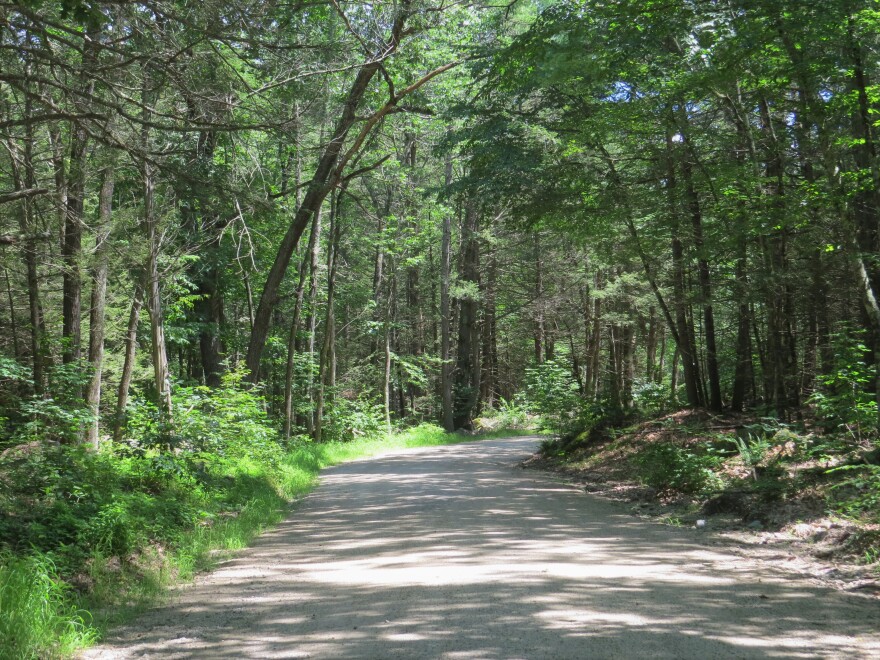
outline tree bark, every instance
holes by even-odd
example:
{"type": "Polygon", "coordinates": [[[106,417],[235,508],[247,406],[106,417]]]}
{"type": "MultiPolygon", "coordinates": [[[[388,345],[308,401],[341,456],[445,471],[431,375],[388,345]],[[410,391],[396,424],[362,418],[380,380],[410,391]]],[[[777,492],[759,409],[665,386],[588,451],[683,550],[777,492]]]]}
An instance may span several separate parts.
{"type": "Polygon", "coordinates": [[[741,237],[739,241],[739,252],[735,268],[735,291],[739,301],[737,319],[736,363],[731,404],[731,408],[735,411],[740,412],[744,410],[753,377],[752,347],[750,330],[751,318],[748,300],[747,257],[745,238],[741,237]]]}
{"type": "MultiPolygon", "coordinates": [[[[154,385],[158,407],[164,424],[169,428],[173,422],[170,378],[162,308],[160,278],[158,263],[161,248],[158,220],[155,207],[155,188],[154,165],[144,156],[140,162],[143,190],[143,223],[146,233],[148,248],[148,256],[146,274],[146,305],[150,320],[151,336],[151,353],[154,375],[154,385]]],[[[141,148],[143,154],[148,154],[150,145],[148,121],[153,100],[147,90],[148,79],[145,77],[143,98],[144,104],[144,123],[141,133],[141,148]]]]}
{"type": "Polygon", "coordinates": [[[313,439],[317,442],[322,442],[324,408],[326,395],[325,386],[332,387],[335,383],[334,365],[335,339],[335,294],[339,244],[341,232],[339,213],[339,202],[340,194],[345,191],[337,191],[331,197],[330,223],[329,232],[330,244],[328,248],[328,274],[326,312],[324,335],[319,362],[319,369],[317,383],[313,439]]]}
{"type": "Polygon", "coordinates": [[[485,284],[482,291],[483,301],[482,310],[483,310],[481,327],[482,331],[482,361],[481,392],[480,397],[483,404],[490,409],[494,409],[496,404],[498,367],[497,347],[496,304],[498,266],[496,254],[494,250],[488,256],[487,260],[485,284]]]}
{"type": "Polygon", "coordinates": [[[382,66],[381,61],[396,51],[403,36],[405,23],[409,15],[411,0],[402,0],[391,28],[390,37],[375,56],[360,68],[348,93],[340,116],[330,141],[325,145],[303,200],[299,206],[292,222],[280,245],[275,259],[267,277],[254,318],[254,325],[248,348],[246,363],[253,381],[258,380],[260,360],[270,328],[272,311],[276,304],[280,287],[295,249],[303,232],[318,212],[325,198],[336,184],[335,170],[342,154],[346,137],[352,127],[358,120],[357,111],[371,81],[382,66]]]}
{"type": "MultiPolygon", "coordinates": [[[[601,358],[603,304],[601,297],[595,296],[593,303],[592,316],[592,323],[588,361],[587,390],[590,397],[595,400],[598,396],[601,380],[600,362],[601,358]]],[[[598,269],[595,274],[594,289],[598,292],[604,285],[602,272],[598,269]]]]}
{"type": "Polygon", "coordinates": [[[703,236],[703,216],[699,198],[693,180],[693,166],[689,154],[685,154],[682,164],[682,169],[688,206],[691,217],[694,246],[696,250],[700,296],[700,304],[702,308],[705,337],[706,359],[706,375],[708,380],[709,408],[719,414],[722,410],[722,399],[718,361],[710,269],[708,260],[705,254],[706,247],[703,236]]]}
{"type": "MultiPolygon", "coordinates": [[[[84,222],[84,203],[88,166],[89,134],[79,120],[70,124],[71,142],[69,165],[66,181],[66,203],[64,211],[64,227],[62,247],[63,277],[63,293],[62,304],[63,324],[62,337],[65,341],[61,360],[66,364],[78,361],[81,356],[82,242],[84,222]]],[[[88,29],[84,41],[79,81],[79,91],[84,99],[92,95],[94,84],[92,69],[97,65],[97,36],[94,29],[88,29]]]]}
{"type": "Polygon", "coordinates": [[[865,313],[871,324],[871,334],[875,339],[872,348],[875,360],[875,375],[874,392],[880,409],[880,337],[880,260],[877,256],[880,252],[880,166],[877,161],[875,129],[876,104],[870,102],[869,90],[870,86],[865,65],[863,48],[856,35],[852,18],[848,27],[848,53],[853,69],[851,84],[858,100],[857,108],[853,115],[853,131],[855,138],[853,149],[853,156],[860,173],[868,173],[872,186],[863,186],[854,196],[852,207],[855,229],[855,241],[857,249],[855,257],[857,279],[860,285],[865,313]]]}
{"type": "Polygon", "coordinates": [[[115,182],[112,164],[104,170],[103,181],[99,197],[99,217],[96,235],[96,244],[93,269],[91,275],[92,285],[90,307],[89,342],[88,358],[92,371],[91,378],[86,393],[86,403],[93,416],[87,435],[87,443],[96,450],[99,445],[99,429],[101,386],[103,367],[105,328],[105,316],[109,253],[109,237],[111,228],[113,195],[115,182]]]}
{"type": "MultiPolygon", "coordinates": [[[[34,215],[33,198],[26,196],[19,201],[18,225],[23,238],[23,248],[28,296],[33,388],[36,396],[42,396],[45,390],[46,380],[46,371],[49,360],[45,344],[46,333],[39,280],[39,246],[34,225],[34,215]]],[[[30,122],[26,127],[24,143],[20,152],[12,138],[7,139],[7,147],[11,156],[10,160],[14,184],[17,190],[33,188],[35,184],[35,177],[32,157],[34,136],[30,122]]],[[[25,118],[32,114],[30,96],[25,96],[25,118]]]]}
{"type": "MultiPolygon", "coordinates": [[[[453,366],[451,362],[451,308],[450,291],[451,269],[451,212],[446,212],[443,218],[440,267],[441,271],[440,302],[441,348],[441,410],[442,424],[445,430],[449,432],[456,430],[453,413],[453,383],[452,378],[453,366]]],[[[447,155],[445,167],[445,184],[448,191],[452,183],[452,157],[447,155]]]]}
{"type": "Polygon", "coordinates": [[[666,138],[667,156],[666,155],[667,177],[666,183],[669,208],[670,207],[672,266],[675,318],[675,340],[677,341],[684,374],[685,386],[688,406],[699,407],[703,404],[699,383],[699,367],[694,344],[692,343],[693,330],[688,321],[687,311],[688,307],[683,244],[679,234],[678,203],[676,198],[677,190],[677,181],[672,130],[668,130],[666,138]]]}
{"type": "Polygon", "coordinates": [[[791,323],[793,313],[788,280],[788,259],[787,255],[788,231],[785,225],[784,172],[782,149],[776,136],[769,104],[762,98],[759,102],[762,133],[764,137],[766,153],[764,169],[766,194],[769,198],[771,220],[776,228],[761,240],[768,283],[767,298],[767,342],[768,364],[771,368],[772,396],[778,416],[783,419],[787,418],[789,411],[799,406],[796,350],[791,323]]]}
{"type": "Polygon", "coordinates": [[[138,281],[134,290],[126,332],[124,360],[118,390],[113,432],[113,440],[117,443],[121,441],[124,425],[125,410],[127,406],[129,390],[133,373],[137,341],[138,322],[144,297],[143,285],[138,281]]]}
{"type": "Polygon", "coordinates": [[[534,295],[535,305],[534,336],[534,350],[535,364],[540,365],[544,362],[545,356],[545,348],[546,332],[544,314],[544,303],[543,268],[540,239],[540,235],[536,232],[534,235],[534,253],[535,275],[534,295]]]}
{"type": "Polygon", "coordinates": [[[320,216],[318,215],[313,223],[309,239],[308,247],[300,262],[293,317],[291,324],[287,350],[287,358],[285,376],[284,405],[284,436],[286,440],[290,439],[294,418],[292,406],[293,396],[293,381],[295,356],[298,350],[298,336],[300,330],[306,280],[317,240],[317,228],[320,216]]]}
{"type": "Polygon", "coordinates": [[[3,267],[6,287],[10,318],[10,333],[13,344],[13,355],[17,361],[21,356],[21,351],[19,345],[17,317],[15,309],[15,297],[13,293],[8,267],[3,267]]]}
{"type": "Polygon", "coordinates": [[[459,322],[458,345],[453,404],[453,426],[457,429],[471,429],[479,396],[479,361],[478,320],[479,302],[475,293],[479,287],[479,248],[478,235],[479,215],[473,199],[466,203],[462,233],[462,251],[460,273],[460,280],[468,287],[466,293],[459,298],[459,322]]]}

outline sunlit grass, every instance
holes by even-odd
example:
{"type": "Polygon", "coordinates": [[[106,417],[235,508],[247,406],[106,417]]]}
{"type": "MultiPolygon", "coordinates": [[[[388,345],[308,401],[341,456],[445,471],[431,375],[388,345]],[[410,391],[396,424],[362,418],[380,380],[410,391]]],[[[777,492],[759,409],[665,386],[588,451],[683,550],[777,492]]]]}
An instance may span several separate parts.
{"type": "Polygon", "coordinates": [[[55,574],[55,566],[44,556],[16,557],[7,555],[0,558],[0,649],[4,658],[52,658],[67,655],[77,648],[89,643],[95,638],[95,631],[88,623],[88,614],[75,606],[70,599],[68,590],[55,574]]]}
{"type": "Polygon", "coordinates": [[[107,629],[136,617],[140,611],[165,599],[169,586],[191,579],[196,573],[210,568],[229,554],[247,547],[256,536],[284,519],[291,503],[303,497],[316,486],[321,468],[404,449],[477,441],[488,438],[527,434],[523,431],[496,430],[478,435],[447,433],[437,426],[424,424],[407,430],[378,437],[362,437],[350,442],[317,443],[302,441],[293,445],[275,469],[243,459],[229,466],[227,497],[235,506],[219,505],[198,525],[162,542],[154,541],[129,557],[112,557],[93,551],[86,565],[88,588],[76,596],[57,574],[50,560],[43,555],[0,558],[0,658],[19,659],[64,657],[93,642],[107,629]]]}

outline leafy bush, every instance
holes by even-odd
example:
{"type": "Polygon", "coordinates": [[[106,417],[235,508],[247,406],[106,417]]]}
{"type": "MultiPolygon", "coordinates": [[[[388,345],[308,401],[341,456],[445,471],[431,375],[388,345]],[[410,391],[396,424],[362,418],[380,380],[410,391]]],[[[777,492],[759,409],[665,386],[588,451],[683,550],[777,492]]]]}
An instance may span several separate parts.
{"type": "Polygon", "coordinates": [[[664,412],[668,408],[670,401],[670,394],[668,385],[664,383],[659,383],[652,380],[637,380],[634,385],[633,390],[633,395],[635,406],[641,411],[649,415],[658,415],[664,412]]]}
{"type": "Polygon", "coordinates": [[[638,455],[636,460],[645,484],[661,491],[675,491],[688,494],[692,494],[720,488],[723,484],[721,479],[713,470],[719,463],[720,458],[707,454],[698,454],[689,449],[670,444],[660,443],[651,445],[638,455]]]}
{"type": "Polygon", "coordinates": [[[384,409],[382,405],[366,397],[350,399],[337,395],[330,400],[325,408],[322,430],[322,441],[348,442],[360,437],[370,438],[378,436],[387,431],[385,422],[384,409]]]}
{"type": "Polygon", "coordinates": [[[525,429],[530,427],[529,412],[521,397],[509,401],[500,397],[496,409],[484,409],[479,420],[481,429],[525,429]]]}
{"type": "Polygon", "coordinates": [[[847,476],[840,482],[832,487],[831,505],[840,512],[846,515],[858,518],[866,517],[872,522],[880,522],[880,466],[868,464],[860,465],[846,465],[831,469],[828,473],[843,473],[847,476]]]}
{"type": "Polygon", "coordinates": [[[132,401],[127,412],[127,433],[130,445],[141,450],[160,448],[170,444],[172,448],[192,453],[211,455],[220,458],[246,458],[277,465],[282,455],[278,434],[266,412],[265,402],[257,389],[244,384],[245,371],[239,370],[225,374],[220,388],[213,389],[202,386],[176,388],[173,395],[173,428],[166,428],[155,406],[151,403],[139,398],[132,401]]]}
{"type": "Polygon", "coordinates": [[[744,465],[754,471],[755,467],[764,459],[771,446],[769,440],[765,437],[748,433],[745,438],[741,437],[734,437],[733,441],[744,465]]]}
{"type": "Polygon", "coordinates": [[[577,389],[577,385],[568,367],[562,363],[549,360],[538,366],[527,369],[524,394],[525,403],[531,410],[541,416],[542,423],[545,427],[555,431],[561,431],[578,413],[581,408],[581,402],[577,389]]]}
{"type": "Polygon", "coordinates": [[[846,431],[858,444],[869,437],[876,437],[878,426],[878,413],[877,402],[872,392],[876,374],[876,367],[867,360],[869,350],[864,341],[864,332],[845,331],[834,335],[834,366],[830,372],[820,377],[821,388],[811,396],[809,402],[814,407],[818,419],[824,422],[828,428],[846,431]]]}
{"type": "MultiPolygon", "coordinates": [[[[86,363],[57,364],[48,372],[48,390],[39,396],[11,397],[5,392],[3,409],[10,415],[10,429],[4,443],[14,445],[33,441],[78,442],[84,431],[93,422],[93,413],[85,404],[80,394],[90,379],[90,369],[86,363]]],[[[19,385],[32,385],[24,369],[12,363],[6,358],[0,358],[0,381],[6,380],[19,385]]]]}
{"type": "Polygon", "coordinates": [[[58,445],[34,441],[9,449],[0,458],[0,505],[7,514],[0,519],[0,537],[8,548],[19,551],[30,547],[55,554],[60,566],[67,571],[81,565],[92,553],[125,558],[151,543],[173,543],[182,533],[218,511],[241,508],[255,489],[276,489],[284,453],[257,392],[242,386],[240,372],[229,374],[220,388],[213,392],[202,387],[180,388],[175,396],[174,452],[162,449],[161,424],[153,406],[134,400],[129,431],[143,435],[125,445],[108,446],[96,454],[80,446],[58,445]]]}

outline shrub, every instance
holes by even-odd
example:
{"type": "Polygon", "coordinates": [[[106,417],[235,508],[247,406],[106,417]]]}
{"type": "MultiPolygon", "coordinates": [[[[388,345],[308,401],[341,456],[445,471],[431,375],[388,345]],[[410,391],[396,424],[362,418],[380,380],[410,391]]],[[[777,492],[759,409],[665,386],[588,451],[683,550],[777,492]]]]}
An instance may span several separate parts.
{"type": "Polygon", "coordinates": [[[668,408],[670,396],[669,386],[665,383],[659,383],[652,380],[637,380],[634,385],[633,390],[633,395],[635,406],[644,413],[650,415],[658,415],[664,412],[668,408]]]}
{"type": "Polygon", "coordinates": [[[842,473],[846,476],[837,484],[833,486],[830,501],[831,505],[838,511],[846,515],[854,517],[867,517],[872,522],[880,522],[880,466],[868,464],[861,465],[847,465],[834,468],[828,473],[842,473]]]}
{"type": "Polygon", "coordinates": [[[527,406],[541,417],[542,423],[546,428],[559,432],[576,416],[581,407],[581,400],[577,391],[577,385],[568,367],[561,363],[549,360],[540,365],[526,370],[526,378],[524,398],[527,406]]]}
{"type": "Polygon", "coordinates": [[[494,429],[525,429],[530,427],[529,413],[528,409],[521,398],[514,399],[509,401],[501,397],[498,402],[497,408],[483,410],[479,420],[481,428],[489,430],[494,429]]]}
{"type": "Polygon", "coordinates": [[[331,442],[348,442],[360,437],[372,438],[378,436],[387,431],[386,426],[383,406],[366,397],[350,399],[338,395],[333,397],[326,405],[322,431],[322,441],[331,442]]]}
{"type": "Polygon", "coordinates": [[[675,491],[688,494],[693,494],[722,487],[722,481],[712,468],[717,466],[720,458],[706,454],[700,455],[688,449],[669,444],[657,444],[649,446],[637,456],[637,462],[644,483],[661,491],[675,491]]]}
{"type": "Polygon", "coordinates": [[[844,331],[833,336],[834,352],[834,365],[830,372],[819,377],[821,388],[810,397],[809,401],[816,411],[817,418],[829,428],[845,431],[857,444],[869,437],[876,437],[878,426],[878,413],[877,402],[872,392],[876,374],[876,367],[867,360],[869,350],[864,341],[864,332],[844,331]]]}

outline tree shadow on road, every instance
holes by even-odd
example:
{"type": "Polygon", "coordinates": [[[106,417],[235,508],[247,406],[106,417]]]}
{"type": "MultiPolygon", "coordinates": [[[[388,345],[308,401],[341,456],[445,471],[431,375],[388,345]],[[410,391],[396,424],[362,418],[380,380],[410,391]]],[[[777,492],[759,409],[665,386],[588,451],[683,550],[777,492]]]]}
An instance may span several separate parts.
{"type": "Polygon", "coordinates": [[[631,517],[619,505],[590,497],[548,480],[545,476],[512,469],[534,447],[534,440],[519,438],[424,450],[336,467],[323,473],[322,484],[285,523],[261,537],[253,547],[183,593],[177,603],[148,613],[140,622],[120,630],[110,646],[90,657],[117,657],[115,649],[126,648],[131,657],[278,658],[783,658],[880,656],[877,603],[840,594],[777,574],[763,574],[754,563],[695,543],[690,530],[675,530],[631,517]]]}

